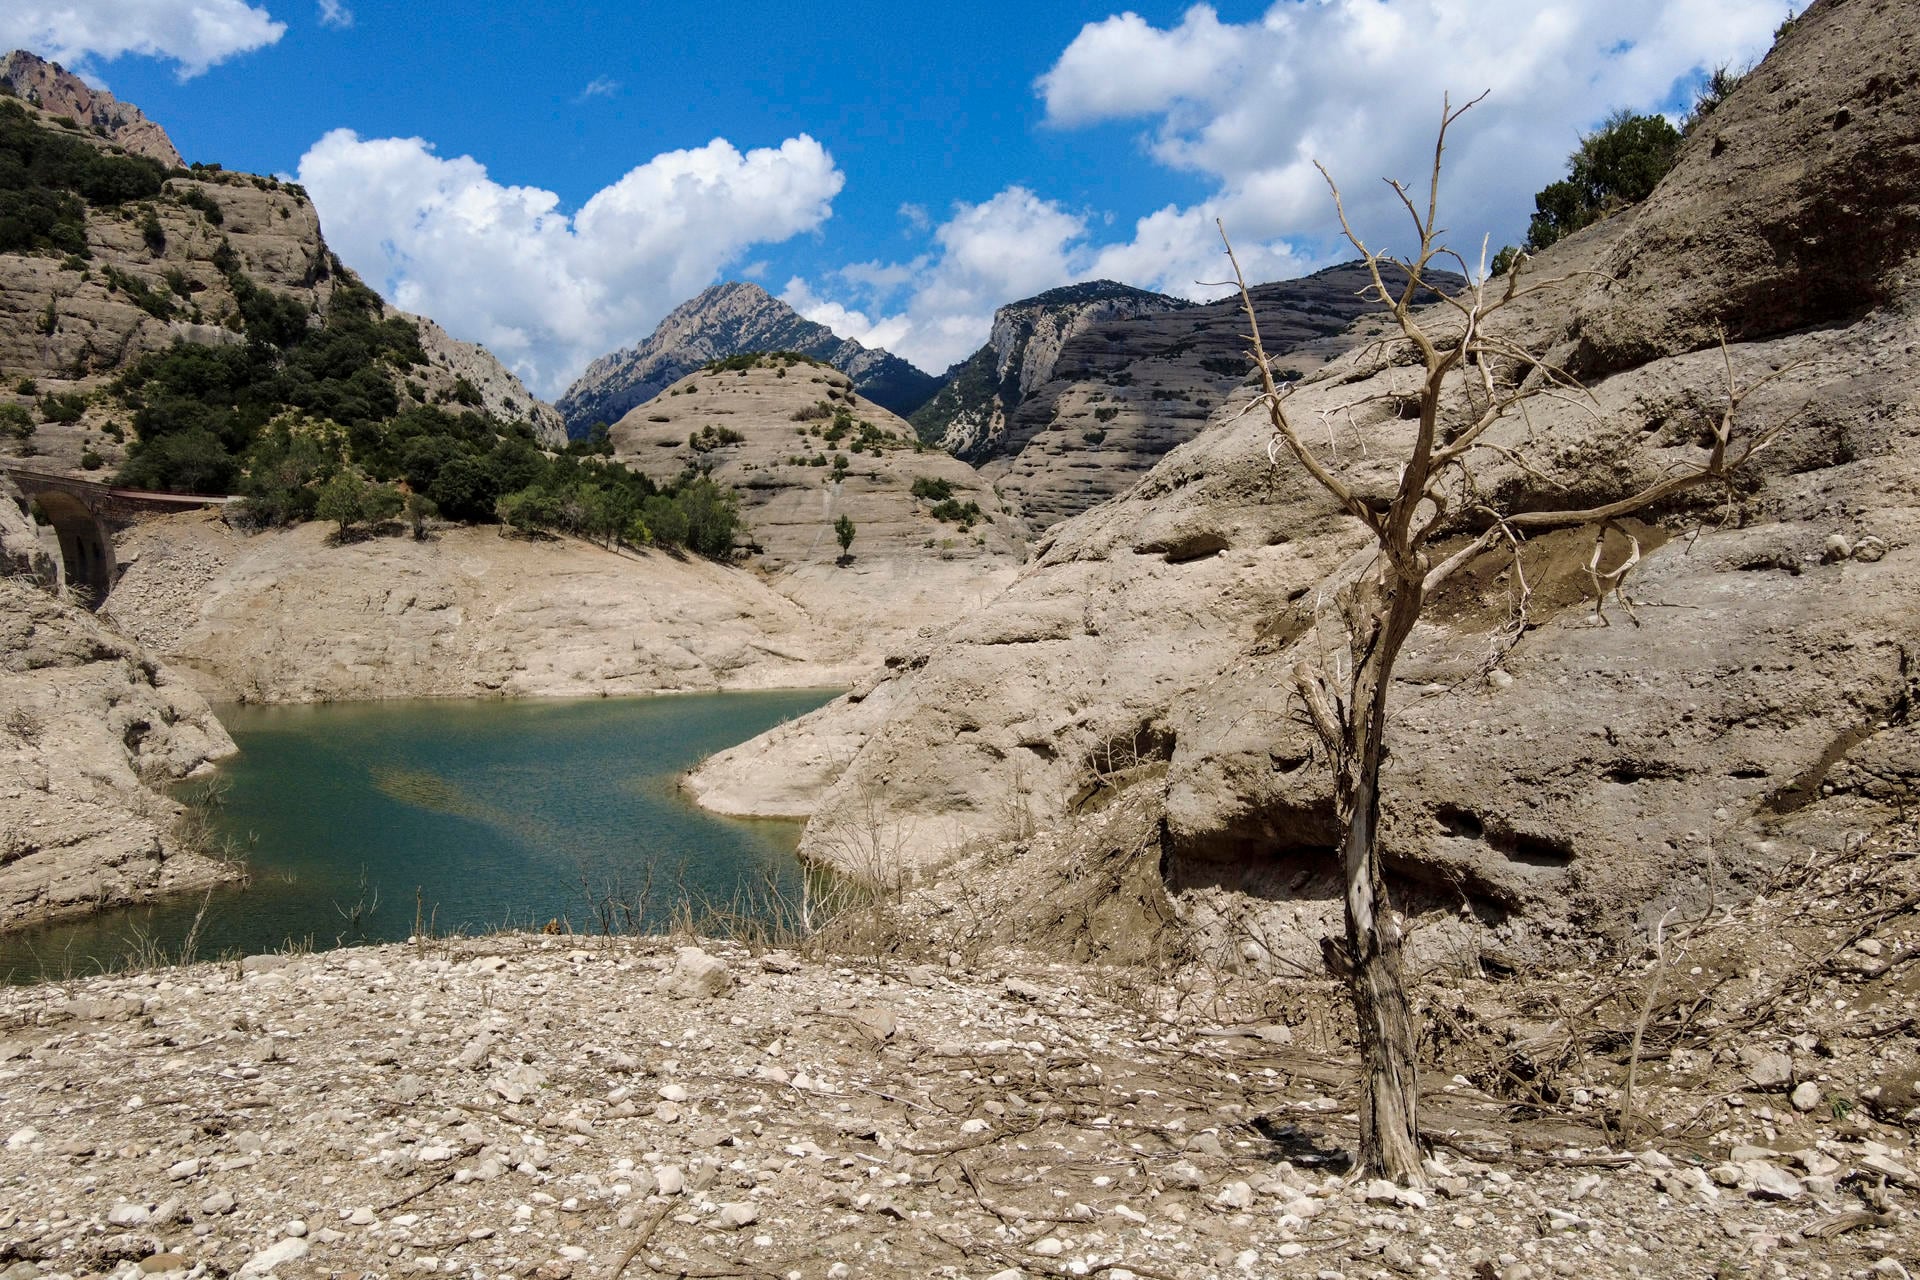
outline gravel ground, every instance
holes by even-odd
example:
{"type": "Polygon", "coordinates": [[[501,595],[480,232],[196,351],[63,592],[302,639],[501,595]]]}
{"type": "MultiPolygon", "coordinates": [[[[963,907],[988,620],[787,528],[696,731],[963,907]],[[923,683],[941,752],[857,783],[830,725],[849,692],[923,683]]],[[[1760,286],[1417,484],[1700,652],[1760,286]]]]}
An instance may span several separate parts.
{"type": "Polygon", "coordinates": [[[1460,1077],[1429,1072],[1424,1121],[1436,1138],[1428,1188],[1412,1192],[1345,1176],[1352,1127],[1346,1059],[1308,1044],[1316,1016],[1302,997],[1295,1019],[1222,1025],[1189,999],[1170,1009],[1134,971],[1026,963],[1003,951],[962,967],[752,953],[734,944],[510,935],[219,963],[6,990],[0,1002],[0,1277],[108,1274],[791,1277],[1296,1276],[1897,1276],[1920,1249],[1912,1212],[1920,1158],[1905,1130],[1856,1113],[1787,1143],[1662,1141],[1616,1153],[1598,1129],[1525,1109],[1460,1077]]]}

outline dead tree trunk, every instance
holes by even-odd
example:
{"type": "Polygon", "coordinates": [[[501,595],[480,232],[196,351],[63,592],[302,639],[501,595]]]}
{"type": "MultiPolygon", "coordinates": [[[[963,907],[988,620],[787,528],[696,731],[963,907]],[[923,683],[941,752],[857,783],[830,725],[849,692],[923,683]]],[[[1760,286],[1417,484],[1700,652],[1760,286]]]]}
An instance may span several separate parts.
{"type": "MultiPolygon", "coordinates": [[[[1488,460],[1540,476],[1523,457],[1527,434],[1501,435],[1536,397],[1579,400],[1585,388],[1543,359],[1489,331],[1487,320],[1520,298],[1563,283],[1554,279],[1522,286],[1523,256],[1493,293],[1483,265],[1478,273],[1437,239],[1438,190],[1446,131],[1473,103],[1456,110],[1445,104],[1423,211],[1399,182],[1392,185],[1418,233],[1418,251],[1401,260],[1367,248],[1348,222],[1338,187],[1328,178],[1343,230],[1370,270],[1368,294],[1388,308],[1400,332],[1395,342],[1423,368],[1418,420],[1394,494],[1384,501],[1359,495],[1342,477],[1334,459],[1317,456],[1294,424],[1261,342],[1253,300],[1228,244],[1248,326],[1251,353],[1274,436],[1269,456],[1290,455],[1340,507],[1374,534],[1373,559],[1335,593],[1344,643],[1345,663],[1300,662],[1291,677],[1332,766],[1336,813],[1344,833],[1341,856],[1352,995],[1362,1056],[1359,1172],[1407,1183],[1421,1181],[1415,1029],[1402,956],[1405,928],[1386,895],[1380,843],[1380,786],[1390,689],[1396,661],[1428,598],[1461,567],[1502,543],[1515,555],[1529,533],[1608,523],[1710,482],[1723,482],[1774,439],[1777,428],[1730,453],[1736,412],[1744,395],[1785,372],[1776,369],[1743,391],[1735,383],[1732,355],[1724,350],[1727,404],[1697,465],[1672,473],[1617,501],[1590,508],[1509,512],[1494,507],[1472,464],[1488,460]],[[1445,294],[1427,283],[1426,270],[1437,256],[1456,261],[1471,283],[1460,295],[1445,294]],[[1436,566],[1428,553],[1436,537],[1467,540],[1436,566]],[[1406,282],[1390,289],[1382,264],[1397,266],[1406,282]],[[1430,302],[1449,332],[1419,309],[1430,302]]],[[[1601,583],[1597,556],[1589,572],[1601,583]]]]}
{"type": "Polygon", "coordinates": [[[1344,830],[1342,860],[1351,991],[1365,1079],[1360,1110],[1360,1146],[1363,1173],[1409,1182],[1420,1178],[1416,1041],[1405,980],[1402,919],[1394,911],[1384,883],[1379,837],[1380,768],[1385,754],[1386,705],[1394,663],[1421,607],[1421,580],[1400,572],[1389,556],[1382,555],[1357,587],[1355,604],[1381,622],[1369,645],[1353,647],[1352,712],[1345,721],[1345,763],[1336,780],[1336,815],[1344,830]],[[1377,603],[1363,599],[1378,594],[1377,603]]]}

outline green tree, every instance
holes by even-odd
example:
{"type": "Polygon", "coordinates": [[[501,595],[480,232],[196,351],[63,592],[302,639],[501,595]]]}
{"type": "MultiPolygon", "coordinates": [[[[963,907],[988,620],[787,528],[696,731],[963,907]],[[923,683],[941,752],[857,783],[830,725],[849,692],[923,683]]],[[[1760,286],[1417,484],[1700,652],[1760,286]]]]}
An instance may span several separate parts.
{"type": "Polygon", "coordinates": [[[842,514],[834,521],[833,528],[841,550],[843,561],[850,552],[850,547],[855,537],[856,531],[855,525],[848,515],[842,514]]]}
{"type": "Polygon", "coordinates": [[[687,540],[689,524],[686,514],[680,503],[665,495],[657,494],[645,499],[639,517],[647,532],[647,541],[649,545],[671,548],[684,545],[687,540]]]}
{"type": "Polygon", "coordinates": [[[372,483],[351,468],[342,468],[319,489],[315,513],[320,519],[336,521],[341,539],[349,537],[357,524],[376,524],[400,513],[403,500],[398,490],[390,485],[372,483]]]}
{"type": "Polygon", "coordinates": [[[219,438],[203,427],[195,427],[136,442],[118,476],[122,484],[136,489],[216,495],[230,493],[239,477],[239,464],[219,438]]]}
{"type": "Polygon", "coordinates": [[[1645,199],[1673,165],[1682,136],[1664,117],[1640,115],[1622,109],[1609,116],[1599,129],[1583,137],[1578,149],[1569,157],[1569,175],[1536,193],[1536,211],[1529,226],[1526,248],[1535,252],[1625,206],[1645,199]]]}
{"type": "Polygon", "coordinates": [[[722,559],[731,553],[734,536],[739,524],[737,497],[731,489],[721,487],[703,474],[683,486],[675,500],[685,515],[687,524],[686,545],[697,553],[711,558],[722,559]]]}
{"type": "Polygon", "coordinates": [[[531,486],[501,497],[496,504],[495,514],[500,521],[523,533],[529,534],[545,532],[561,525],[563,521],[562,505],[555,495],[540,487],[531,486]]]}
{"type": "Polygon", "coordinates": [[[411,490],[405,496],[404,513],[415,541],[425,541],[428,536],[428,522],[439,515],[438,507],[430,497],[411,490]]]}
{"type": "Polygon", "coordinates": [[[268,429],[247,455],[247,474],[239,484],[244,518],[260,526],[286,526],[315,518],[319,484],[324,483],[340,465],[338,443],[324,442],[308,429],[296,432],[283,421],[268,429]]]}

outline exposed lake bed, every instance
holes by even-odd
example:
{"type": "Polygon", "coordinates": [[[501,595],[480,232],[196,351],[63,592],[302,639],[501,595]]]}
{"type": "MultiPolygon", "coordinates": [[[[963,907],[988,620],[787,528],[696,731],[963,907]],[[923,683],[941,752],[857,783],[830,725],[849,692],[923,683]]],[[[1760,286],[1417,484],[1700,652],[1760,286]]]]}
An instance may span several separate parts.
{"type": "Polygon", "coordinates": [[[181,799],[204,806],[211,829],[249,862],[249,884],[14,932],[0,946],[0,969],[15,981],[90,972],[178,951],[191,934],[198,956],[405,939],[420,928],[441,934],[557,924],[575,931],[664,925],[681,905],[725,904],[798,890],[803,872],[794,857],[799,823],[727,819],[707,814],[680,797],[676,777],[702,758],[829,701],[829,689],[568,700],[429,700],[287,706],[221,706],[217,713],[242,750],[213,776],[184,786],[181,799]]]}

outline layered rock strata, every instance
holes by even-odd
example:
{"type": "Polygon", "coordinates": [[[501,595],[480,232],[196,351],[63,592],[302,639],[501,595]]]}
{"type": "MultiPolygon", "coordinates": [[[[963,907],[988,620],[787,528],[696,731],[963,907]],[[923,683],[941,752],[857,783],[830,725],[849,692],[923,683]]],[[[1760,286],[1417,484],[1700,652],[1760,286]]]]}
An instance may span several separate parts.
{"type": "MultiPolygon", "coordinates": [[[[1920,247],[1920,208],[1911,189],[1861,188],[1858,171],[1920,146],[1920,99],[1888,89],[1881,49],[1920,54],[1920,17],[1895,4],[1815,4],[1683,151],[1676,169],[1647,202],[1546,252],[1530,269],[1542,279],[1593,269],[1502,314],[1503,335],[1588,375],[1590,400],[1541,399],[1492,441],[1529,457],[1527,470],[1491,459],[1481,485],[1519,508],[1600,504],[1702,460],[1707,428],[1727,408],[1730,370],[1745,438],[1774,437],[1740,485],[1664,505],[1636,527],[1645,555],[1619,598],[1597,607],[1585,572],[1592,530],[1534,539],[1522,558],[1533,600],[1523,633],[1501,645],[1516,582],[1510,558],[1489,554],[1431,604],[1397,672],[1382,835],[1405,902],[1486,921],[1528,917],[1547,935],[1604,930],[1737,890],[1780,861],[1884,821],[1914,796],[1915,618],[1920,608],[1920,381],[1906,352],[1920,342],[1907,264],[1920,247]],[[1865,226],[1887,232],[1860,269],[1807,280],[1865,226]],[[1836,220],[1821,194],[1832,189],[1872,198],[1836,220]],[[1736,335],[1723,356],[1709,338],[1715,317],[1736,335]]],[[[1297,468],[1270,463],[1262,418],[1241,412],[1242,392],[1123,496],[1053,528],[1008,592],[812,718],[708,763],[694,783],[751,810],[755,776],[807,759],[824,782],[802,852],[832,859],[829,834],[864,824],[908,865],[933,866],[974,842],[1001,838],[1011,795],[1041,824],[1067,824],[1110,780],[1149,764],[1171,883],[1229,890],[1256,906],[1331,899],[1334,832],[1325,762],[1291,704],[1289,671],[1336,648],[1322,605],[1368,540],[1297,468]]],[[[1330,424],[1313,446],[1364,490],[1392,484],[1414,374],[1387,348],[1365,347],[1306,377],[1291,401],[1297,421],[1330,424]]],[[[769,805],[798,807],[786,788],[769,805]]]]}

